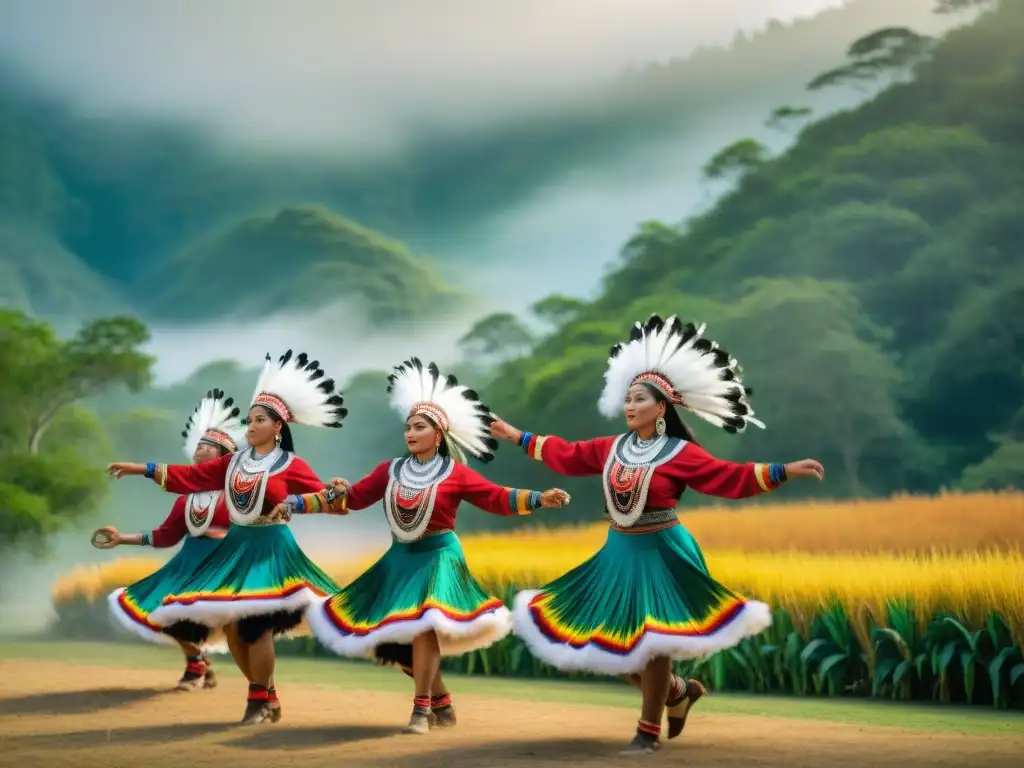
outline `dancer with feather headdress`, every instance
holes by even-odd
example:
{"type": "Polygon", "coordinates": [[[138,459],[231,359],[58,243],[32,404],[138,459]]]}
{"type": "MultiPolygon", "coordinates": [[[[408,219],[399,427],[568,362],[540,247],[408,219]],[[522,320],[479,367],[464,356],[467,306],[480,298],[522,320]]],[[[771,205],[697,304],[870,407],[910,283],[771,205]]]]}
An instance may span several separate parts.
{"type": "Polygon", "coordinates": [[[769,606],[742,597],[711,578],[699,545],[679,522],[675,506],[687,486],[701,493],[736,500],[772,491],[792,477],[823,477],[822,465],[810,459],[788,464],[738,464],[714,458],[702,448],[675,408],[680,407],[731,433],[741,433],[748,424],[764,427],[755,417],[735,359],[703,335],[704,328],[653,315],[646,323],[636,323],[628,341],[613,346],[598,407],[602,415],[612,419],[624,408],[628,433],[576,442],[521,431],[498,419],[491,424],[491,435],[519,444],[529,456],[565,476],[602,475],[609,532],[605,545],[594,557],[547,585],[517,594],[513,610],[515,632],[537,658],[558,668],[624,676],[643,691],[642,715],[628,753],[651,753],[660,746],[662,713],[668,705],[670,739],[681,732],[691,706],[704,692],[698,681],[681,679],[671,673],[671,659],[695,659],[734,645],[771,625],[769,606]]]}
{"type": "MultiPolygon", "coordinates": [[[[242,725],[280,720],[281,710],[274,683],[274,635],[292,630],[300,624],[306,607],[340,588],[303,554],[290,531],[273,512],[290,495],[325,490],[325,486],[305,461],[295,455],[290,423],[337,428],[347,413],[331,379],[325,379],[318,362],[288,351],[275,364],[268,355],[246,418],[248,447],[234,454],[195,465],[111,464],[108,471],[116,477],[142,474],[170,492],[182,494],[221,490],[232,524],[221,545],[199,564],[192,576],[165,598],[149,619],[158,626],[187,619],[214,628],[224,627],[236,661],[251,684],[242,725]]],[[[334,499],[329,490],[320,496],[334,499]]]]}
{"type": "MultiPolygon", "coordinates": [[[[186,691],[215,687],[217,679],[207,654],[223,643],[212,637],[210,627],[186,619],[162,628],[152,621],[149,615],[161,605],[163,598],[177,590],[193,573],[198,565],[220,544],[230,525],[227,509],[222,500],[221,490],[179,496],[166,519],[157,529],[139,534],[122,534],[113,526],[104,526],[93,533],[93,545],[104,550],[122,545],[149,546],[156,548],[170,548],[184,540],[178,553],[156,572],[133,584],[113,591],[108,597],[109,609],[115,624],[147,641],[163,644],[177,643],[185,655],[187,666],[176,688],[186,691]]],[[[219,388],[207,392],[190,417],[183,432],[185,454],[195,465],[236,452],[244,434],[239,417],[239,408],[219,388]]]]}
{"type": "MultiPolygon", "coordinates": [[[[458,655],[490,646],[511,632],[511,614],[499,598],[487,594],[469,572],[455,529],[457,508],[462,500],[494,515],[525,515],[539,508],[564,507],[570,497],[558,488],[542,492],[497,486],[466,466],[467,454],[485,463],[491,460],[497,444],[489,435],[490,413],[474,391],[441,374],[434,363],[425,366],[414,357],[396,368],[389,378],[391,404],[405,420],[405,432],[409,455],[381,463],[368,475],[351,486],[341,480],[340,496],[332,503],[338,512],[366,509],[381,500],[393,538],[392,546],[373,566],[344,589],[308,611],[307,620],[316,639],[339,655],[374,658],[386,662],[410,661],[415,688],[413,711],[405,733],[425,734],[432,725],[454,726],[454,710],[438,670],[442,656],[458,655]]],[[[300,500],[292,512],[332,502],[312,497],[300,500]]]]}

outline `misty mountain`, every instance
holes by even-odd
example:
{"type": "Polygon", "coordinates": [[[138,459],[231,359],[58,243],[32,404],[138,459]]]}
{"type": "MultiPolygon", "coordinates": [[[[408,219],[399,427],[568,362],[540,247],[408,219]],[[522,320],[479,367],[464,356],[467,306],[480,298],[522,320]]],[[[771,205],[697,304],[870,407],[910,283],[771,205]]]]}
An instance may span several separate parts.
{"type": "MultiPolygon", "coordinates": [[[[802,85],[839,60],[850,39],[881,24],[908,23],[926,31],[949,21],[932,15],[932,0],[910,0],[896,9],[886,0],[858,0],[806,20],[772,24],[757,34],[738,36],[728,47],[703,48],[684,58],[636,67],[611,80],[592,77],[566,102],[455,133],[418,125],[406,145],[390,154],[286,150],[224,144],[199,124],[129,114],[87,112],[10,66],[0,81],[0,164],[0,210],[47,231],[68,255],[77,255],[83,264],[66,272],[83,275],[88,285],[105,277],[127,296],[144,288],[147,300],[135,310],[146,315],[154,285],[160,286],[153,304],[165,318],[173,316],[184,292],[173,277],[177,269],[191,270],[204,259],[204,280],[224,284],[214,273],[238,264],[237,256],[223,259],[226,240],[245,243],[265,254],[282,243],[270,227],[254,226],[243,239],[238,224],[302,203],[316,203],[349,220],[434,254],[442,274],[451,282],[493,267],[570,268],[578,291],[586,291],[640,218],[663,215],[652,203],[678,212],[680,201],[689,207],[701,158],[729,140],[730,130],[748,131],[750,122],[763,120],[772,107],[807,97],[802,85]],[[593,205],[565,210],[566,195],[593,205]],[[271,238],[260,244],[251,239],[257,230],[271,238]],[[534,236],[537,220],[546,222],[534,236]]],[[[301,296],[320,273],[305,270],[281,290],[301,296]]],[[[20,300],[44,312],[53,291],[36,297],[30,289],[20,300]]],[[[830,110],[860,96],[818,99],[815,106],[830,110]]],[[[351,263],[325,269],[339,277],[351,263]]],[[[83,283],[68,278],[69,292],[83,283]]]]}
{"type": "Polygon", "coordinates": [[[127,310],[128,304],[117,285],[87,267],[81,258],[70,252],[56,239],[53,231],[22,219],[0,218],[0,305],[38,313],[59,321],[75,321],[101,310],[106,313],[116,313],[127,310]]]}
{"type": "Polygon", "coordinates": [[[275,311],[322,306],[341,300],[364,308],[370,321],[383,325],[425,316],[436,303],[459,295],[441,283],[428,266],[406,249],[404,245],[339,216],[320,206],[289,206],[272,213],[250,217],[159,264],[137,281],[138,291],[148,293],[148,313],[156,319],[202,316],[206,321],[228,317],[259,317],[272,307],[275,311]]]}

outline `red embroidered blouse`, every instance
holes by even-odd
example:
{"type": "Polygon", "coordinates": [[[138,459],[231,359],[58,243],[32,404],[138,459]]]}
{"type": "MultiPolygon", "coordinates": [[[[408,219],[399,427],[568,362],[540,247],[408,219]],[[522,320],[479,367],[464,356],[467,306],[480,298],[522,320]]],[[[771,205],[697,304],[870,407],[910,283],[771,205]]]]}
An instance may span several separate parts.
{"type": "Polygon", "coordinates": [[[425,489],[405,489],[396,481],[392,483],[392,468],[400,459],[383,462],[361,480],[349,486],[348,493],[327,504],[321,492],[303,496],[303,506],[310,511],[322,511],[338,514],[365,509],[385,499],[391,483],[392,500],[399,508],[412,509],[422,502],[424,493],[433,492],[431,516],[424,533],[445,530],[455,530],[457,509],[461,501],[465,501],[489,513],[502,516],[525,515],[540,506],[540,494],[536,491],[499,486],[489,481],[467,466],[450,459],[450,472],[438,482],[425,489]]]}
{"type": "MultiPolygon", "coordinates": [[[[158,528],[151,530],[149,537],[153,548],[166,548],[174,546],[184,538],[190,535],[186,521],[186,502],[189,496],[179,496],[175,501],[168,515],[158,528]]],[[[214,516],[206,532],[225,530],[232,524],[222,495],[215,503],[214,516]]]]}
{"type": "MultiPolygon", "coordinates": [[[[700,493],[723,498],[738,499],[750,497],[774,490],[781,484],[780,473],[769,464],[751,463],[739,464],[715,458],[702,448],[692,443],[681,441],[685,443],[673,457],[654,467],[646,497],[646,506],[650,508],[673,508],[687,485],[700,493]]],[[[559,474],[570,476],[603,475],[612,449],[621,436],[602,437],[578,442],[570,442],[556,436],[539,436],[526,432],[520,442],[528,455],[559,474]]]]}
{"type": "MultiPolygon", "coordinates": [[[[216,459],[197,464],[183,465],[158,465],[153,479],[167,491],[183,495],[203,491],[224,490],[229,466],[235,454],[227,454],[216,459]]],[[[285,501],[289,494],[313,493],[324,489],[325,485],[303,459],[293,455],[284,469],[268,475],[262,513],[269,513],[276,505],[285,501]]]]}

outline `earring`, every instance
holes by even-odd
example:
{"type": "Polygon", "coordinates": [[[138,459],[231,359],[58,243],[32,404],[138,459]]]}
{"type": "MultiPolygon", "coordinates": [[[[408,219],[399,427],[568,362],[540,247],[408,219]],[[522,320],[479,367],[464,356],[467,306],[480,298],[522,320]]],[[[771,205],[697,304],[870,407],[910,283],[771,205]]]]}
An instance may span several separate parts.
{"type": "Polygon", "coordinates": [[[667,427],[664,417],[659,416],[656,420],[655,425],[656,433],[660,436],[664,435],[667,427]]]}
{"type": "Polygon", "coordinates": [[[280,442],[282,438],[280,433],[277,433],[275,436],[275,442],[280,442]]]}

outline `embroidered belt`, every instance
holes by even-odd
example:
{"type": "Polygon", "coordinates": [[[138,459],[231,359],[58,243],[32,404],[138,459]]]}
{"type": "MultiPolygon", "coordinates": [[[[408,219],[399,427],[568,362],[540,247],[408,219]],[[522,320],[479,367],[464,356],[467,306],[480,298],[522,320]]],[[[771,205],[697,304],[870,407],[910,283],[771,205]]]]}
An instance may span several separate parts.
{"type": "Polygon", "coordinates": [[[247,525],[249,526],[258,526],[281,525],[286,525],[287,523],[282,520],[276,520],[268,516],[261,516],[247,525]]]}
{"type": "Polygon", "coordinates": [[[610,521],[610,515],[606,514],[613,529],[623,533],[648,533],[675,525],[679,523],[678,516],[675,508],[646,508],[633,526],[626,528],[621,527],[610,521]]]}

